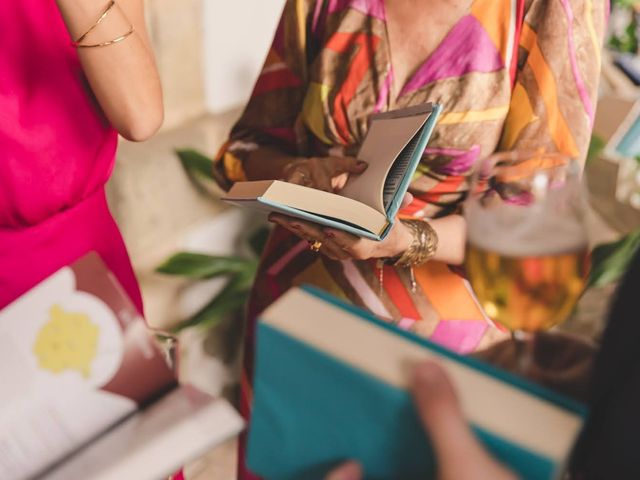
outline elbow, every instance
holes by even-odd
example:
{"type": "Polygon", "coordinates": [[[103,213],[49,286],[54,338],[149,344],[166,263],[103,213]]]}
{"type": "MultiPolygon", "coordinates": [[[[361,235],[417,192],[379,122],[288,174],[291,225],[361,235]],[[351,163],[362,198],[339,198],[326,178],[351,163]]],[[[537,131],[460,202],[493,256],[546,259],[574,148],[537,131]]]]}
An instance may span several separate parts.
{"type": "Polygon", "coordinates": [[[148,111],[143,114],[138,114],[129,118],[121,125],[116,127],[121,136],[130,141],[135,142],[143,142],[150,139],[155,135],[162,125],[164,120],[163,108],[159,108],[157,111],[153,112],[148,111]]]}

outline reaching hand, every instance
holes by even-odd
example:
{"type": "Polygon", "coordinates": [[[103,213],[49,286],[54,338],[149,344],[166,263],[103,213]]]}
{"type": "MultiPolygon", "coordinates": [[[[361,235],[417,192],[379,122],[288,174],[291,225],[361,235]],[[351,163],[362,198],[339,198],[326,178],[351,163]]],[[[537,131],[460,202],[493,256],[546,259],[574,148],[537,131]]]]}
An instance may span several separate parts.
{"type": "MultiPolygon", "coordinates": [[[[464,418],[452,384],[441,367],[432,362],[426,362],[416,367],[412,391],[416,408],[425,429],[428,434],[435,453],[439,480],[516,480],[516,476],[491,457],[476,439],[464,418]]],[[[355,462],[351,461],[342,465],[329,474],[326,480],[359,480],[363,478],[362,468],[355,462]]],[[[415,455],[422,455],[417,450],[415,455]]]]}
{"type": "Polygon", "coordinates": [[[368,166],[366,162],[358,160],[352,157],[329,157],[321,158],[317,157],[298,159],[284,168],[284,180],[288,182],[310,187],[330,192],[336,192],[340,190],[345,186],[350,174],[362,174],[368,166]]]}

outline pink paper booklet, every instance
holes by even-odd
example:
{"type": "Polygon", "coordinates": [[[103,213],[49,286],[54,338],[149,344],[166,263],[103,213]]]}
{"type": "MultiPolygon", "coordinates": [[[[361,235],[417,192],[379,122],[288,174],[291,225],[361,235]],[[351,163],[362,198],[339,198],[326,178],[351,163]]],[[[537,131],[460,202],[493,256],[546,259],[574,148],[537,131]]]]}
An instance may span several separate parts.
{"type": "Polygon", "coordinates": [[[215,399],[178,385],[159,348],[136,309],[114,276],[94,252],[61,269],[0,312],[0,478],[24,479],[53,474],[57,470],[74,469],[73,464],[82,464],[83,478],[152,478],[171,473],[171,469],[202,453],[216,442],[235,434],[242,428],[242,422],[236,412],[223,400],[215,399]],[[145,471],[135,470],[137,454],[153,465],[145,471]],[[82,457],[91,454],[93,461],[83,461],[82,457]],[[98,459],[107,460],[100,471],[98,459]],[[125,477],[111,476],[112,470],[125,477]],[[107,444],[101,451],[99,444],[107,444]]]}

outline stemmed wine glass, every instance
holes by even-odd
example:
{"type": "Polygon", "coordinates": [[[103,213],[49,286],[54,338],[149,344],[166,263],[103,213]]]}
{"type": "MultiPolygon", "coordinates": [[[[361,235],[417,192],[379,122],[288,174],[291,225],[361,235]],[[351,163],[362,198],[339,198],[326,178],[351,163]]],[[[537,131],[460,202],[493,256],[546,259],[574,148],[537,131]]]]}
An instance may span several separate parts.
{"type": "Polygon", "coordinates": [[[530,334],[553,327],[567,319],[582,292],[588,269],[588,240],[585,222],[585,203],[581,181],[581,168],[575,160],[558,154],[530,152],[507,152],[490,156],[480,163],[472,178],[469,195],[465,205],[465,217],[467,221],[467,249],[465,267],[472,286],[482,306],[489,317],[510,330],[518,348],[518,366],[524,369],[531,361],[530,334]]]}

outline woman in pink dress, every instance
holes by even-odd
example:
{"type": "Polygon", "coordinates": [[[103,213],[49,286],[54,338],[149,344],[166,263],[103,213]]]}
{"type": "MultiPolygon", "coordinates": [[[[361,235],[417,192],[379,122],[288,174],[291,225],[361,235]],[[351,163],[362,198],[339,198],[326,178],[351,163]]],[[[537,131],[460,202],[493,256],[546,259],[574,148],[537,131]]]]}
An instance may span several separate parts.
{"type": "Polygon", "coordinates": [[[96,251],[118,278],[137,306],[142,311],[140,292],[122,238],[106,204],[104,187],[113,169],[118,133],[131,140],[141,141],[153,135],[163,120],[162,92],[144,21],[143,0],[22,0],[0,2],[0,190],[0,309],[59,269],[91,251],[96,251]]]}

